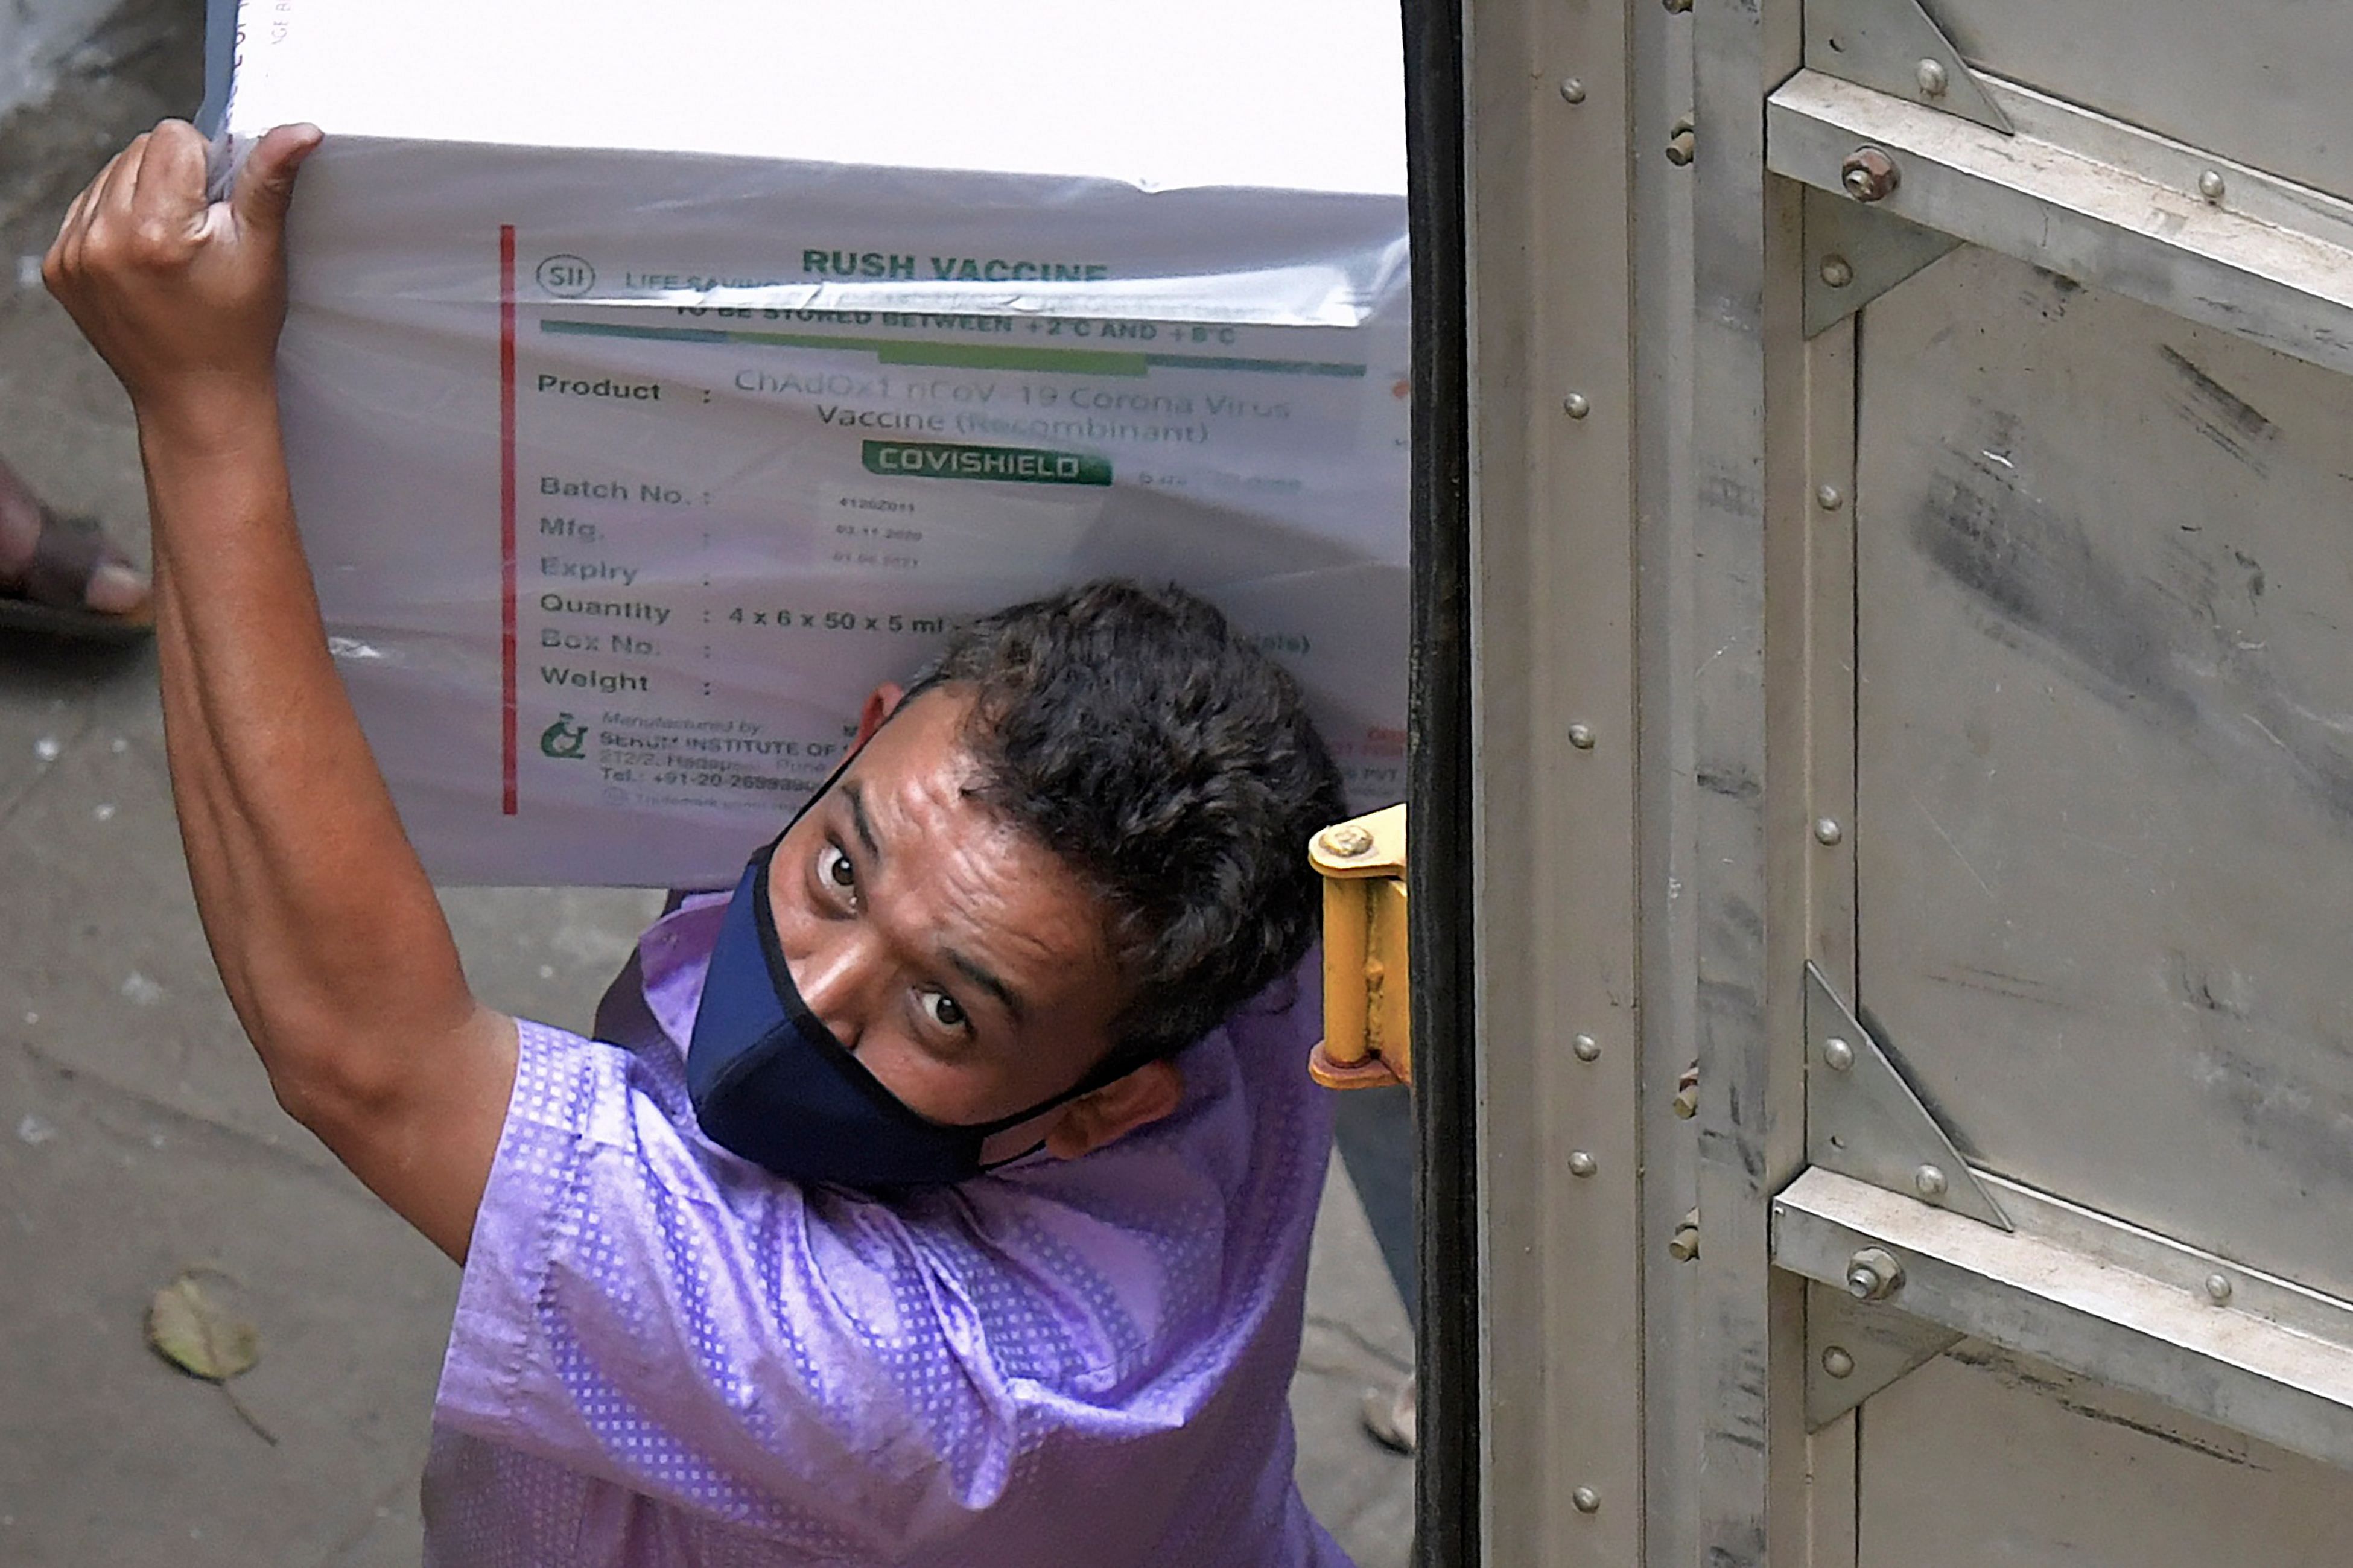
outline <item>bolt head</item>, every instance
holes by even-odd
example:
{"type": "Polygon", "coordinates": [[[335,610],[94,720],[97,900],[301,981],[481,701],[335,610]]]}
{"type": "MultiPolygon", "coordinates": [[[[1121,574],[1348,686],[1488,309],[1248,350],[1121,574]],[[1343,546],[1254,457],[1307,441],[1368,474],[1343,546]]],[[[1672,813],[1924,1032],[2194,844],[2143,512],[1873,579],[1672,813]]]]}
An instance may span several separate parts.
{"type": "Polygon", "coordinates": [[[1852,1255],[1844,1279],[1850,1294],[1859,1300],[1880,1300],[1894,1293],[1903,1284],[1903,1273],[1899,1261],[1883,1247],[1866,1247],[1852,1255]]]}
{"type": "Polygon", "coordinates": [[[1345,824],[1325,830],[1319,840],[1325,852],[1338,858],[1352,858],[1368,853],[1374,846],[1373,835],[1368,829],[1356,824],[1345,824]]]}
{"type": "Polygon", "coordinates": [[[1915,80],[1921,91],[1928,97],[1941,97],[1948,88],[1947,71],[1942,63],[1934,59],[1925,58],[1919,61],[1915,68],[1915,80]]]}
{"type": "Polygon", "coordinates": [[[1852,284],[1854,277],[1852,267],[1844,258],[1833,255],[1825,258],[1820,267],[1820,276],[1826,285],[1834,289],[1843,289],[1852,284]]]}
{"type": "Polygon", "coordinates": [[[1841,165],[1841,184],[1846,192],[1856,200],[1868,203],[1883,200],[1900,185],[1900,170],[1887,153],[1876,147],[1863,147],[1850,154],[1841,165]]]}
{"type": "Polygon", "coordinates": [[[1940,1168],[1933,1164],[1923,1164],[1915,1172],[1914,1181],[1915,1190],[1922,1198],[1934,1199],[1943,1196],[1947,1190],[1947,1177],[1940,1168]]]}
{"type": "Polygon", "coordinates": [[[2217,170],[2209,169],[2201,173],[2197,183],[2199,192],[2202,198],[2210,202],[2221,202],[2226,192],[2226,183],[2223,175],[2217,170]]]}
{"type": "Polygon", "coordinates": [[[1816,491],[1816,499],[1819,506],[1824,510],[1837,510],[1844,502],[1843,493],[1836,485],[1825,483],[1816,491]]]}
{"type": "Polygon", "coordinates": [[[2204,1282],[2204,1289],[2209,1298],[2217,1304],[2226,1303],[2233,1294],[2233,1284],[2226,1275],[2216,1273],[2209,1276],[2204,1282]]]}
{"type": "Polygon", "coordinates": [[[1564,397],[1563,404],[1565,412],[1573,419],[1583,419],[1590,413],[1590,404],[1586,395],[1579,393],[1570,393],[1564,397]]]}
{"type": "Polygon", "coordinates": [[[1822,1051],[1824,1064],[1834,1071],[1844,1072],[1852,1068],[1856,1058],[1852,1045],[1843,1038],[1833,1037],[1825,1041],[1822,1051]]]}
{"type": "Polygon", "coordinates": [[[1564,100],[1573,105],[1581,104],[1587,97],[1585,85],[1578,79],[1569,78],[1563,79],[1559,85],[1559,92],[1564,100]]]}
{"type": "Polygon", "coordinates": [[[1580,1150],[1572,1152],[1567,1160],[1568,1168],[1572,1175],[1581,1178],[1592,1176],[1597,1169],[1597,1162],[1590,1152],[1580,1150]]]}
{"type": "Polygon", "coordinates": [[[1582,751],[1589,751],[1595,747],[1595,734],[1590,726],[1581,722],[1569,724],[1567,731],[1567,738],[1574,748],[1582,751]]]}
{"type": "Polygon", "coordinates": [[[1601,1053],[1600,1046],[1594,1037],[1587,1034],[1578,1034],[1574,1037],[1572,1049],[1575,1055],[1580,1061],[1590,1062],[1597,1061],[1601,1053]]]}
{"type": "Polygon", "coordinates": [[[1852,1354],[1841,1346],[1830,1346],[1824,1352],[1820,1362],[1824,1370],[1831,1377],[1842,1379],[1851,1375],[1855,1369],[1855,1363],[1852,1354]]]}
{"type": "Polygon", "coordinates": [[[1825,846],[1834,846],[1840,843],[1843,837],[1843,830],[1841,824],[1834,818],[1826,816],[1817,820],[1814,826],[1814,835],[1818,841],[1825,846]]]}
{"type": "Polygon", "coordinates": [[[1578,1512],[1590,1515],[1597,1512],[1600,1506],[1600,1500],[1597,1491],[1589,1487],[1577,1487],[1572,1494],[1572,1503],[1578,1512]]]}

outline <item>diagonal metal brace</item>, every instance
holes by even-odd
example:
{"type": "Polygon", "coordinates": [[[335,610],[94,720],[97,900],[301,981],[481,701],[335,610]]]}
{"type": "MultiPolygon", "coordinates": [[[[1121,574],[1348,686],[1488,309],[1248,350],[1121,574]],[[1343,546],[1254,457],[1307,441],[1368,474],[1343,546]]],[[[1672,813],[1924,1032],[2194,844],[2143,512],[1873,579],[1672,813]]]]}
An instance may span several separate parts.
{"type": "Polygon", "coordinates": [[[1809,1163],[1979,1220],[2008,1232],[2013,1226],[1874,1039],[1810,962],[1806,968],[1806,1135],[1809,1163]]]}
{"type": "Polygon", "coordinates": [[[1809,185],[1802,196],[1803,247],[1806,265],[1803,297],[1803,328],[1806,338],[1816,337],[1963,243],[1957,238],[1894,216],[1874,206],[1809,185]]]}
{"type": "Polygon", "coordinates": [[[2014,132],[2010,120],[1976,79],[1960,53],[1918,0],[1807,0],[1804,8],[1804,61],[1806,68],[1951,113],[2005,134],[2014,132]]]}
{"type": "Polygon", "coordinates": [[[1855,1300],[1847,1291],[1810,1280],[1807,1287],[1805,1408],[1807,1430],[1816,1432],[1963,1339],[1962,1333],[1889,1307],[1855,1300]]]}

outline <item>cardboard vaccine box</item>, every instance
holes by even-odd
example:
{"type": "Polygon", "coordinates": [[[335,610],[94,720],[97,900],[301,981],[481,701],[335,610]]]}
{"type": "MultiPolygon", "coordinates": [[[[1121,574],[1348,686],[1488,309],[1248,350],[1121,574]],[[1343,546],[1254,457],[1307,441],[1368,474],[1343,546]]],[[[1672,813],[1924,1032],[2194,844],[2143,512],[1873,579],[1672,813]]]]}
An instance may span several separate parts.
{"type": "Polygon", "coordinates": [[[1407,288],[1399,37],[1389,0],[681,0],[655,8],[603,0],[248,0],[221,14],[212,116],[229,162],[270,125],[308,119],[329,133],[302,176],[290,228],[293,302],[280,356],[295,496],[338,659],[416,843],[445,880],[513,883],[721,884],[838,762],[865,693],[915,668],[960,620],[1060,584],[1108,574],[1180,583],[1204,593],[1296,672],[1364,806],[1401,796],[1406,662],[1407,288]]]}

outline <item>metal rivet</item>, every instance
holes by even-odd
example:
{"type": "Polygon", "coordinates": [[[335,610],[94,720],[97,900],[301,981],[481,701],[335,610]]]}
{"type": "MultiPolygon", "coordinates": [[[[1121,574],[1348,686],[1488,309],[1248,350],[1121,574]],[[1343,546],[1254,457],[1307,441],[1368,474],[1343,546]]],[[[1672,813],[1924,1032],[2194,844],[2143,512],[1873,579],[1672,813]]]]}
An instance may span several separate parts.
{"type": "Polygon", "coordinates": [[[1582,1178],[1593,1175],[1598,1168],[1596,1160],[1590,1152],[1581,1150],[1573,1152],[1568,1158],[1567,1165],[1572,1175],[1582,1178]]]}
{"type": "Polygon", "coordinates": [[[1319,842],[1326,853],[1341,858],[1356,858],[1369,852],[1374,843],[1372,832],[1359,825],[1345,824],[1325,830],[1319,842]]]}
{"type": "Polygon", "coordinates": [[[1845,1281],[1849,1293],[1859,1300],[1882,1300],[1900,1289],[1904,1281],[1901,1265],[1894,1256],[1883,1248],[1870,1247],[1857,1251],[1851,1258],[1845,1276],[1845,1281]]]}
{"type": "Polygon", "coordinates": [[[1933,1164],[1923,1164],[1915,1171],[1914,1184],[1915,1190],[1923,1198],[1934,1199],[1943,1196],[1947,1189],[1947,1178],[1940,1168],[1933,1164]]]}
{"type": "Polygon", "coordinates": [[[1930,97],[1941,97],[1949,86],[1947,73],[1943,64],[1935,59],[1925,58],[1919,61],[1915,68],[1915,79],[1921,91],[1930,97]]]}
{"type": "Polygon", "coordinates": [[[1824,510],[1837,510],[1842,506],[1844,500],[1843,492],[1835,485],[1825,484],[1817,489],[1816,499],[1819,506],[1824,510]]]}
{"type": "Polygon", "coordinates": [[[2209,169],[2200,174],[2197,184],[2199,194],[2209,202],[2219,203],[2224,196],[2226,190],[2224,176],[2217,170],[2209,169]]]}
{"type": "Polygon", "coordinates": [[[1824,258],[1820,269],[1820,279],[1828,286],[1834,289],[1843,289],[1852,283],[1854,275],[1852,266],[1843,257],[1832,256],[1824,258]]]}
{"type": "Polygon", "coordinates": [[[1814,826],[1814,836],[1820,844],[1827,846],[1835,846],[1842,840],[1843,828],[1835,819],[1826,816],[1817,820],[1814,826]]]}
{"type": "Polygon", "coordinates": [[[1834,1071],[1844,1072],[1851,1069],[1855,1060],[1855,1053],[1850,1042],[1841,1037],[1832,1037],[1825,1041],[1822,1050],[1824,1064],[1834,1071]]]}
{"type": "Polygon", "coordinates": [[[1579,79],[1567,78],[1559,84],[1560,96],[1571,105],[1580,104],[1586,100],[1586,88],[1579,79]]]}
{"type": "Polygon", "coordinates": [[[1585,395],[1572,392],[1564,398],[1563,406],[1566,413],[1573,419],[1584,419],[1590,411],[1590,403],[1585,395]]]}
{"type": "Polygon", "coordinates": [[[1568,725],[1567,737],[1573,748],[1583,751],[1593,750],[1595,743],[1595,735],[1590,726],[1578,722],[1568,725]]]}
{"type": "Polygon", "coordinates": [[[2204,1289],[2209,1298],[2217,1304],[2227,1302],[2234,1292],[2232,1281],[2224,1275],[2217,1273],[2209,1276],[2204,1282],[2204,1289]]]}
{"type": "Polygon", "coordinates": [[[1572,1502],[1577,1511],[1589,1515],[1598,1511],[1600,1506],[1600,1500],[1597,1491],[1589,1487],[1578,1487],[1572,1493],[1572,1502]]]}
{"type": "Polygon", "coordinates": [[[1573,1052],[1580,1061],[1592,1062],[1598,1059],[1602,1052],[1596,1038],[1588,1034],[1578,1034],[1573,1039],[1573,1052]]]}
{"type": "Polygon", "coordinates": [[[1849,155],[1841,164],[1841,185],[1848,195],[1861,202],[1877,202],[1893,194],[1901,183],[1900,170],[1889,154],[1877,147],[1863,147],[1849,155]]]}
{"type": "Polygon", "coordinates": [[[1856,1368],[1852,1355],[1842,1347],[1830,1346],[1824,1352],[1820,1362],[1824,1370],[1831,1377],[1842,1379],[1851,1375],[1856,1368]]]}

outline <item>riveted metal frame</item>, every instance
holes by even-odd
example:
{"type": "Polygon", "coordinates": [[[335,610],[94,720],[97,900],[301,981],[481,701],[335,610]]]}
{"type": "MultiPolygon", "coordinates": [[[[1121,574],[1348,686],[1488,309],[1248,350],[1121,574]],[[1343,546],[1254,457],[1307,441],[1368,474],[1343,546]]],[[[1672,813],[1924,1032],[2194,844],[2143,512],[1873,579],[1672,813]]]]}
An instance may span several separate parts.
{"type": "Polygon", "coordinates": [[[1696,11],[1698,155],[1694,422],[1697,470],[1691,658],[1696,798],[1691,897],[1697,923],[1695,993],[1701,1065],[1702,1336],[1710,1417],[1692,1439],[1700,1453],[1701,1561],[1725,1568],[1759,1568],[1769,1561],[1829,1568],[1855,1562],[1856,1420],[1849,1414],[1810,1436],[1804,1428],[1804,1286],[1769,1265],[1768,1202],[1804,1165],[1802,973],[1810,958],[1844,984],[1854,975],[1852,547],[1855,323],[1843,321],[1809,342],[1804,336],[1802,203],[1799,186],[1766,173],[1764,99],[1800,66],[1802,10],[1797,0],[1699,0],[1696,11]]]}
{"type": "Polygon", "coordinates": [[[1691,421],[1693,171],[1669,162],[1658,137],[1693,109],[1693,18],[1644,0],[1629,0],[1633,55],[1634,363],[1636,381],[1635,493],[1639,815],[1634,823],[1639,871],[1638,991],[1642,1041],[1644,1531],[1641,1562],[1683,1567],[1699,1561],[1698,1478],[1693,1437],[1713,1415],[1701,1367],[1693,1352],[1701,1331],[1699,1270],[1669,1246],[1698,1199],[1698,1123],[1675,1109],[1683,1075],[1695,1061],[1693,901],[1680,892],[1692,878],[1693,730],[1689,707],[1694,451],[1691,421]]]}
{"type": "Polygon", "coordinates": [[[1625,1564],[1641,1560],[1643,1515],[1641,1142],[1645,1055],[1640,1023],[1634,818],[1640,751],[1634,682],[1637,393],[1632,169],[1667,142],[1667,124],[1638,125],[1632,4],[1538,5],[1473,0],[1466,14],[1472,382],[1474,816],[1479,1082],[1478,1184],[1482,1222],[1482,1553],[1491,1564],[1625,1564]],[[1590,1175],[1571,1173],[1575,1152],[1591,1155],[1590,1175]],[[1589,729],[1590,746],[1571,744],[1571,723],[1589,729]]]}
{"type": "MultiPolygon", "coordinates": [[[[1786,790],[1767,787],[1775,814],[1768,832],[1791,852],[1772,862],[1783,877],[1767,909],[1768,933],[1777,918],[1794,941],[1768,940],[1773,994],[1769,1074],[1804,1085],[1804,997],[1791,970],[1853,984],[1860,960],[1857,911],[1855,519],[1858,322],[1853,316],[1802,342],[1789,337],[1787,319],[1776,315],[1772,351],[1796,362],[1802,380],[1802,466],[1767,493],[1768,600],[1778,598],[1783,615],[1767,610],[1768,767],[1774,754],[1798,758],[1804,773],[1786,790]]],[[[1779,1379],[1768,1440],[1803,1459],[1803,1477],[1791,1484],[1805,1512],[1804,1561],[1816,1568],[1852,1568],[1856,1561],[1860,1424],[1854,1411],[1801,1436],[1803,1413],[1790,1408],[1779,1379]]],[[[1809,1373],[1801,1291],[1797,1313],[1778,1316],[1770,1353],[1803,1387],[1809,1373]]],[[[1798,1132],[1801,1148],[1806,1129],[1801,1100],[1798,1132]]]]}

